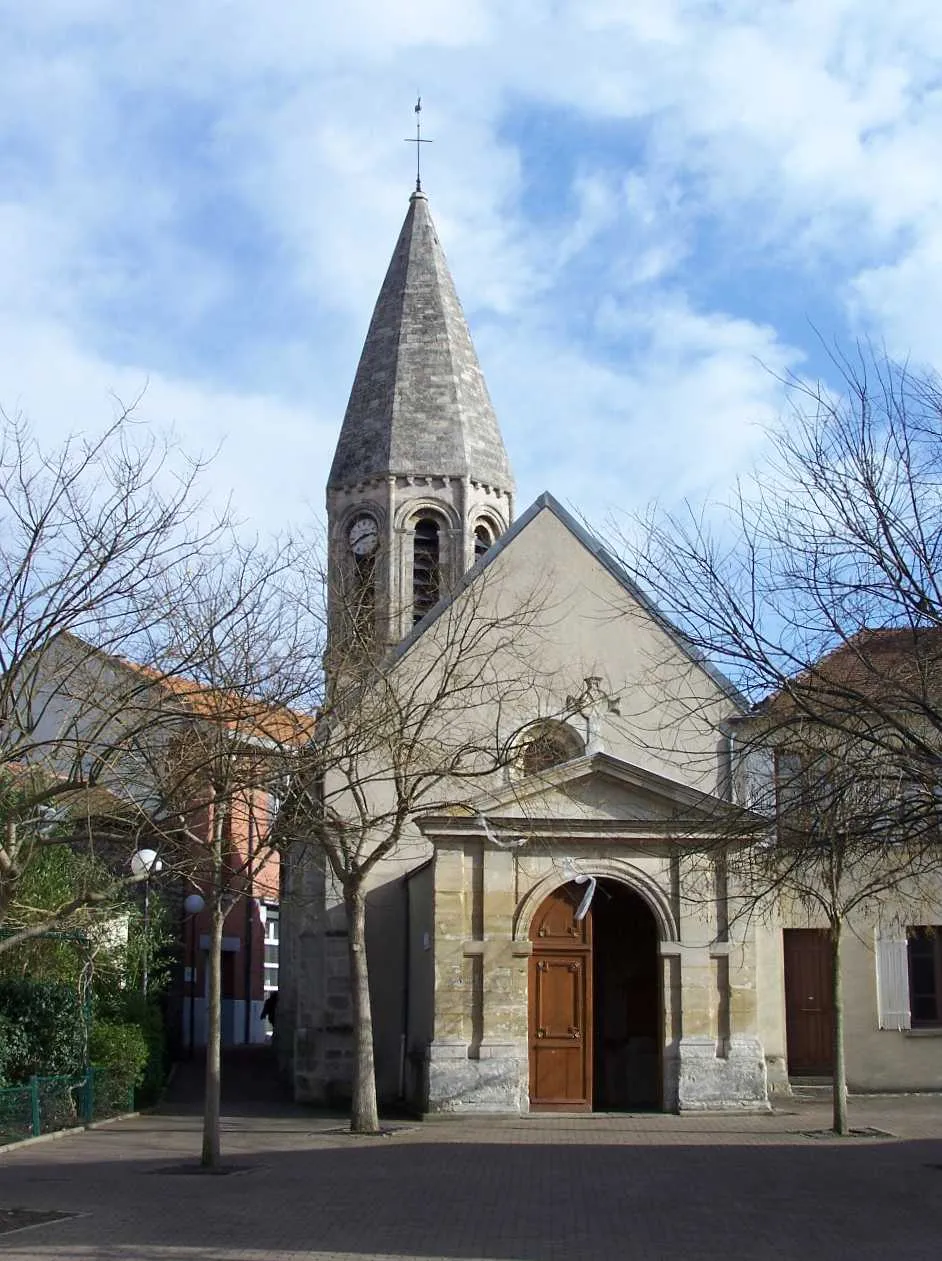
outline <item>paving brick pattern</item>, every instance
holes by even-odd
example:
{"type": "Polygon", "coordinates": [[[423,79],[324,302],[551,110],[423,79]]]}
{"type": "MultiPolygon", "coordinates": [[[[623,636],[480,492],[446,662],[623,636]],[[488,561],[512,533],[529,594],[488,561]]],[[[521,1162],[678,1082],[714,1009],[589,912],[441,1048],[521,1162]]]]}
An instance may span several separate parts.
{"type": "Polygon", "coordinates": [[[0,1157],[0,1207],[81,1212],[84,1216],[0,1236],[0,1258],[54,1258],[72,1261],[354,1261],[367,1259],[492,1258],[507,1261],[578,1261],[603,1258],[933,1258],[942,1255],[942,1096],[853,1100],[853,1123],[890,1132],[895,1138],[837,1140],[809,1136],[829,1124],[826,1102],[789,1102],[772,1115],[553,1117],[395,1124],[389,1137],[358,1139],[338,1131],[338,1119],[274,1101],[228,1113],[223,1123],[226,1158],[247,1170],[224,1178],[160,1172],[195,1159],[199,1143],[199,1117],[184,1105],[56,1141],[31,1145],[0,1157]]]}

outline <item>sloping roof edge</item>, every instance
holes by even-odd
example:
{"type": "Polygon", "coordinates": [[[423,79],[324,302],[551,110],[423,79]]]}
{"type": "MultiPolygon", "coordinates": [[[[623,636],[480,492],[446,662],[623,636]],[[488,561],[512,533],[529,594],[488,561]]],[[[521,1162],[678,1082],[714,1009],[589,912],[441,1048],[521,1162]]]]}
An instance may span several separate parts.
{"type": "Polygon", "coordinates": [[[467,573],[461,579],[454,590],[444,595],[402,641],[392,649],[385,661],[390,665],[406,654],[412,646],[456,600],[532,522],[544,510],[550,511],[560,522],[650,616],[695,665],[704,671],[737,708],[744,712],[750,708],[748,702],[731,681],[701,653],[644,592],[634,581],[613,554],[594,536],[548,491],[544,491],[536,499],[467,573]]]}

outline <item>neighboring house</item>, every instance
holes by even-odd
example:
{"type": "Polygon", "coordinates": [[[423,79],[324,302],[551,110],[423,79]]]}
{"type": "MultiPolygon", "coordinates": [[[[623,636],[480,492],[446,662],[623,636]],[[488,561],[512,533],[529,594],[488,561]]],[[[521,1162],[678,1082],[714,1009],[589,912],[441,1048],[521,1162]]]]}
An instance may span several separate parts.
{"type": "Polygon", "coordinates": [[[21,754],[20,762],[75,785],[64,800],[99,817],[96,801],[105,799],[125,830],[102,851],[108,862],[125,869],[135,849],[154,848],[164,865],[150,880],[167,899],[179,933],[180,962],[165,998],[171,1034],[182,1045],[205,1045],[209,908],[188,916],[183,905],[188,893],[207,894],[201,848],[209,841],[223,808],[222,828],[233,903],[224,928],[222,980],[222,1032],[224,1044],[265,1041],[271,1026],[259,1017],[266,995],[278,987],[278,909],[280,893],[280,859],[268,841],[277,811],[277,797],[266,786],[265,764],[276,759],[278,749],[307,739],[311,722],[288,710],[273,709],[182,678],[163,675],[122,658],[100,653],[73,636],[63,635],[45,653],[32,678],[30,698],[5,742],[21,754]],[[211,748],[230,761],[232,784],[224,801],[214,800],[203,768],[211,748]]]}
{"type": "MultiPolygon", "coordinates": [[[[221,1021],[223,1045],[264,1042],[270,1034],[270,1025],[260,1017],[267,994],[278,988],[278,926],[280,887],[280,860],[277,851],[268,848],[268,835],[275,818],[278,803],[271,793],[256,789],[241,794],[223,823],[232,876],[234,902],[225,922],[222,949],[222,1006],[221,1021]]],[[[210,912],[208,906],[194,916],[187,916],[181,905],[181,939],[186,953],[181,986],[175,986],[170,1000],[181,999],[179,1023],[182,1042],[190,1045],[190,1022],[192,1017],[192,1044],[198,1047],[206,1044],[207,1014],[207,979],[206,964],[210,938],[210,912]]],[[[209,809],[204,811],[193,830],[208,840],[213,821],[209,809]]],[[[187,882],[186,891],[209,895],[204,882],[197,877],[187,882]]]]}
{"type": "MultiPolygon", "coordinates": [[[[842,939],[847,1078],[851,1090],[936,1090],[942,1088],[942,850],[939,840],[939,765],[934,751],[942,742],[942,631],[880,628],[860,632],[741,719],[733,720],[733,755],[740,773],[732,777],[742,804],[775,812],[778,844],[802,849],[817,830],[842,860],[835,877],[845,885],[834,900],[850,906],[842,939]],[[867,881],[872,891],[856,900],[867,881]]],[[[828,1076],[832,1069],[832,961],[825,909],[795,894],[794,879],[782,891],[773,925],[758,930],[764,1044],[773,1086],[789,1077],[828,1076]]],[[[824,864],[809,864],[805,884],[813,871],[827,875],[824,864]]]]}

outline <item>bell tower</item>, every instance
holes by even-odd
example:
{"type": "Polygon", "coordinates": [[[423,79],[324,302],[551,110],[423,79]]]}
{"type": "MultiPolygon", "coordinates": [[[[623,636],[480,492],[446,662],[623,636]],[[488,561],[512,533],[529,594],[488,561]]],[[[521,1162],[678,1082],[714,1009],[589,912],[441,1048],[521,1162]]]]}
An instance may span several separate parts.
{"type": "Polygon", "coordinates": [[[369,325],[327,484],[330,659],[336,663],[348,649],[378,657],[403,638],[511,524],[515,483],[467,324],[422,190],[411,195],[408,210],[369,325]]]}

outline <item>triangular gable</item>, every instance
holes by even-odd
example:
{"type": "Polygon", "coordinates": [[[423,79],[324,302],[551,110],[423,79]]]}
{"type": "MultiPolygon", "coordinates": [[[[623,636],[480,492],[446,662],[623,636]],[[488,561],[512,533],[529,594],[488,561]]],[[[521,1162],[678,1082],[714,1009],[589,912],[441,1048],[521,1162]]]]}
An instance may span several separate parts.
{"type": "Polygon", "coordinates": [[[683,654],[705,672],[715,684],[742,713],[748,709],[748,702],[729,680],[702,655],[630,577],[618,560],[548,492],[543,492],[466,574],[452,591],[445,595],[392,651],[385,661],[390,665],[403,656],[467,588],[480,577],[543,511],[549,511],[594,559],[670,638],[683,654]]]}
{"type": "Polygon", "coordinates": [[[731,805],[718,797],[692,789],[653,771],[600,753],[574,759],[543,773],[518,780],[495,793],[485,794],[451,816],[430,816],[417,820],[420,829],[431,838],[460,833],[482,833],[485,819],[492,833],[505,841],[516,836],[556,834],[573,837],[602,835],[675,837],[714,834],[726,828],[731,805]]]}

